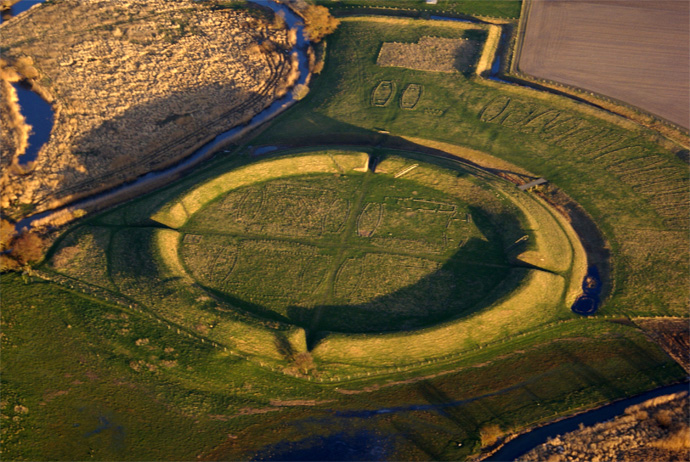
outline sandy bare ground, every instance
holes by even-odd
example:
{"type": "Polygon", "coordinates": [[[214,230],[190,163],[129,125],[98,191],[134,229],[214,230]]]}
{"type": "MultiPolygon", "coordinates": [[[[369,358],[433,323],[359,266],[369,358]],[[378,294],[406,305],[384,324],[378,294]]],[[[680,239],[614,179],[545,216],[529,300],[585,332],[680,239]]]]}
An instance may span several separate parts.
{"type": "Polygon", "coordinates": [[[520,71],[530,75],[582,88],[632,104],[686,128],[690,127],[690,2],[681,0],[628,0],[624,1],[588,0],[532,0],[529,9],[523,44],[518,66],[520,71]]]}

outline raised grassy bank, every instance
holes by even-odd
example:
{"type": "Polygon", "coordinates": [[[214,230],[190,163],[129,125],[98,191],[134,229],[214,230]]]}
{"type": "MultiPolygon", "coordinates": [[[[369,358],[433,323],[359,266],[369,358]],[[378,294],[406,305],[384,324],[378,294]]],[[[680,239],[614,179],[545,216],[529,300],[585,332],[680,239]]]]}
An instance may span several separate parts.
{"type": "Polygon", "coordinates": [[[276,370],[293,373],[290,364],[296,354],[308,354],[314,363],[297,374],[311,380],[339,380],[342,373],[365,375],[393,364],[411,369],[429,361],[439,361],[499,340],[509,332],[515,335],[571,317],[568,307],[577,295],[586,265],[584,250],[566,221],[534,196],[516,190],[513,185],[487,174],[448,163],[441,166],[392,153],[381,157],[374,173],[367,171],[368,155],[360,152],[319,151],[253,162],[177,193],[162,205],[144,209],[121,208],[69,232],[54,250],[49,266],[53,271],[130,299],[159,318],[196,332],[218,347],[276,370]]]}

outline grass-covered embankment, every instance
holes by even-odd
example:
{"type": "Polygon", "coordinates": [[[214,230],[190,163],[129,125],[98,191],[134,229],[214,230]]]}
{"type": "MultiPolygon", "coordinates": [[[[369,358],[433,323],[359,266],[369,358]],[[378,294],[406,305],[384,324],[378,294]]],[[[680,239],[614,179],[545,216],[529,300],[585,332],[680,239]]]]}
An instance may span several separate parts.
{"type": "Polygon", "coordinates": [[[378,150],[376,173],[363,173],[368,157],[363,152],[329,150],[285,155],[258,161],[249,157],[232,162],[213,177],[200,176],[97,217],[65,234],[52,250],[43,274],[66,284],[77,284],[85,291],[119,301],[153,317],[186,336],[202,339],[217,349],[283,373],[303,375],[308,381],[331,382],[411,370],[431,363],[452,362],[473,349],[575,317],[567,308],[579,293],[586,266],[584,251],[569,224],[541,201],[486,173],[439,159],[425,164],[418,155],[378,150]]]}
{"type": "Polygon", "coordinates": [[[312,384],[265,371],[249,362],[227,356],[202,343],[177,334],[148,317],[122,307],[106,304],[72,290],[32,278],[24,282],[19,276],[5,276],[2,282],[3,372],[2,431],[3,457],[10,459],[196,459],[249,459],[265,445],[285,439],[297,440],[326,432],[349,432],[352,427],[378,435],[390,457],[420,460],[443,457],[462,458],[479,447],[482,427],[497,425],[504,432],[677,380],[683,376],[682,370],[634,328],[604,320],[576,320],[480,350],[450,364],[435,364],[408,375],[399,373],[380,379],[333,385],[312,384]],[[399,411],[367,417],[361,411],[383,408],[399,411]],[[464,442],[462,450],[453,441],[464,442]]]}
{"type": "Polygon", "coordinates": [[[386,143],[387,137],[375,132],[382,129],[392,135],[430,139],[483,151],[548,179],[583,206],[603,232],[610,246],[615,284],[611,296],[600,312],[633,316],[656,315],[683,315],[687,313],[688,286],[685,282],[688,269],[686,254],[687,240],[688,177],[687,166],[668,144],[659,140],[654,133],[619,118],[557,96],[511,85],[456,74],[434,73],[376,66],[376,57],[383,42],[416,42],[423,36],[455,36],[459,30],[438,23],[416,20],[374,20],[367,18],[345,18],[329,44],[329,61],[309,96],[289,116],[278,119],[259,139],[266,144],[297,144],[328,139],[340,142],[371,139],[375,143],[386,143]],[[415,83],[423,86],[423,95],[414,110],[401,109],[395,94],[392,103],[380,108],[371,105],[371,93],[381,81],[395,82],[398,90],[415,83]]]}

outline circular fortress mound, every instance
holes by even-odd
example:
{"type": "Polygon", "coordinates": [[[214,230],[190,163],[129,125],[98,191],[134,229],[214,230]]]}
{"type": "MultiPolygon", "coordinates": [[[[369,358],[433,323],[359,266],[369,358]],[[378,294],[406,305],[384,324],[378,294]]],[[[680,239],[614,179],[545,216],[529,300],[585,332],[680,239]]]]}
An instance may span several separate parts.
{"type": "Polygon", "coordinates": [[[204,182],[194,179],[96,217],[66,234],[53,250],[50,265],[58,273],[113,293],[131,306],[148,312],[183,335],[201,335],[216,347],[277,370],[307,351],[322,375],[337,380],[343,368],[353,372],[397,364],[415,364],[466,351],[570,317],[569,306],[580,293],[587,260],[580,244],[568,223],[533,195],[487,173],[447,160],[423,158],[413,153],[387,152],[379,154],[375,173],[368,170],[369,154],[334,150],[286,155],[247,162],[223,172],[208,172],[204,182]]]}
{"type": "Polygon", "coordinates": [[[518,217],[503,217],[512,220],[500,228],[491,220],[493,203],[484,203],[471,197],[463,199],[401,177],[363,173],[340,175],[323,173],[275,179],[230,191],[193,214],[181,229],[180,255],[188,273],[204,288],[249,312],[309,329],[345,332],[377,332],[417,328],[468,312],[491,292],[509,273],[511,266],[504,252],[502,233],[517,235],[521,232],[518,217]]]}

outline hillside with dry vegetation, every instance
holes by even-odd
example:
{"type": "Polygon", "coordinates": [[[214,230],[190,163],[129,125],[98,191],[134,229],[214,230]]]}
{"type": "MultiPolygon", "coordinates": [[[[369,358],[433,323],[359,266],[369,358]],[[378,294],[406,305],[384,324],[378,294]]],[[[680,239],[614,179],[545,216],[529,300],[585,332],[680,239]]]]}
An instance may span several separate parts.
{"type": "MultiPolygon", "coordinates": [[[[230,8],[208,2],[148,0],[121,2],[106,0],[77,1],[67,0],[43,4],[2,25],[0,31],[5,70],[19,73],[52,105],[55,112],[55,123],[50,140],[42,149],[32,169],[17,165],[3,173],[1,206],[18,216],[31,204],[35,211],[45,210],[125,182],[149,172],[175,163],[220,133],[245,122],[288,91],[297,76],[296,63],[289,51],[295,37],[271,13],[256,9],[230,8]],[[30,67],[20,65],[30,61],[30,67]]],[[[17,145],[7,123],[3,124],[3,146],[17,145]]]]}
{"type": "Polygon", "coordinates": [[[588,427],[554,438],[521,457],[520,461],[545,461],[552,462],[585,460],[594,462],[601,461],[690,461],[690,429],[688,425],[689,406],[688,393],[685,392],[658,397],[628,408],[624,414],[610,421],[588,427]]]}

